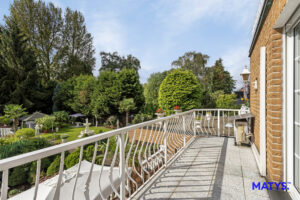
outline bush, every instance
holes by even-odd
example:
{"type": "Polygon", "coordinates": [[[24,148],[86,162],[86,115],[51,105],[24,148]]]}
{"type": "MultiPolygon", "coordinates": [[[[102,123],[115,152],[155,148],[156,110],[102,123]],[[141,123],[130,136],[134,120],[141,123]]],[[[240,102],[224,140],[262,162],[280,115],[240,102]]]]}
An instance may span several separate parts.
{"type": "Polygon", "coordinates": [[[35,136],[35,130],[31,128],[24,128],[17,130],[14,135],[16,135],[14,136],[20,139],[25,139],[30,138],[35,136]]]}
{"type": "Polygon", "coordinates": [[[115,116],[110,116],[106,121],[106,125],[110,127],[115,127],[117,123],[117,117],[115,116]]]}
{"type": "Polygon", "coordinates": [[[136,114],[133,120],[133,124],[137,124],[142,122],[151,120],[152,119],[152,115],[151,115],[140,113],[141,114],[136,114]]]}
{"type": "Polygon", "coordinates": [[[202,93],[199,82],[195,76],[192,72],[187,70],[185,71],[181,69],[176,69],[168,73],[168,74],[160,86],[159,92],[159,96],[158,101],[159,101],[159,105],[162,109],[167,111],[168,114],[173,111],[174,106],[178,105],[184,110],[189,110],[195,108],[201,108],[202,93]]]}
{"type": "Polygon", "coordinates": [[[225,95],[221,95],[218,97],[216,102],[217,108],[229,109],[233,109],[238,107],[233,103],[236,101],[236,95],[234,94],[223,94],[225,95]]]}
{"type": "Polygon", "coordinates": [[[11,197],[19,193],[20,191],[17,189],[13,189],[8,192],[9,197],[11,197]]]}
{"type": "Polygon", "coordinates": [[[56,120],[55,116],[45,116],[41,118],[35,120],[38,125],[42,125],[42,129],[47,131],[51,129],[56,126],[56,124],[55,120],[56,120]]]}
{"type": "Polygon", "coordinates": [[[65,111],[57,111],[59,112],[54,112],[53,115],[55,118],[55,120],[59,126],[62,126],[63,123],[67,123],[69,118],[69,114],[65,111]]]}
{"type": "Polygon", "coordinates": [[[65,160],[65,164],[67,170],[68,169],[75,165],[79,162],[80,152],[80,148],[77,149],[73,152],[68,155],[65,160]]]}
{"type": "MultiPolygon", "coordinates": [[[[50,146],[49,142],[43,138],[33,138],[29,139],[19,140],[15,142],[13,142],[4,146],[0,146],[0,160],[6,158],[33,151],[36,150],[50,146]]],[[[10,174],[8,183],[10,187],[22,185],[29,183],[29,185],[32,181],[27,182],[29,181],[28,177],[30,177],[30,171],[31,165],[34,163],[30,163],[10,169],[10,174]]]]}
{"type": "Polygon", "coordinates": [[[66,139],[70,136],[67,134],[63,134],[59,136],[61,137],[59,138],[64,139],[66,139]]]}
{"type": "Polygon", "coordinates": [[[47,176],[51,176],[58,172],[59,171],[60,163],[60,156],[57,156],[54,160],[50,165],[47,170],[47,176]]]}

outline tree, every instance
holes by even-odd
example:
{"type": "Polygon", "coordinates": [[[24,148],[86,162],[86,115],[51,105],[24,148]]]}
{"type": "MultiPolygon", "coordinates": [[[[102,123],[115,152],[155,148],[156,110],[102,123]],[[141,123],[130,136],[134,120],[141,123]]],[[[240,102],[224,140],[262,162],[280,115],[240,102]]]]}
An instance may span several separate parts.
{"type": "Polygon", "coordinates": [[[102,71],[100,74],[96,83],[96,86],[93,92],[92,98],[93,114],[97,120],[98,117],[105,118],[111,115],[116,115],[118,112],[119,101],[121,100],[120,86],[120,82],[117,77],[117,73],[110,71],[102,71]]]}
{"type": "Polygon", "coordinates": [[[123,99],[120,103],[119,111],[122,113],[125,112],[126,114],[126,127],[128,124],[129,113],[130,111],[135,109],[135,104],[133,98],[129,98],[127,99],[123,99]]]}
{"type": "Polygon", "coordinates": [[[200,79],[204,76],[205,72],[205,68],[209,58],[209,56],[201,53],[199,52],[191,51],[193,52],[187,52],[176,60],[172,62],[172,66],[177,67],[175,68],[180,68],[184,70],[191,70],[195,76],[199,79],[200,79]]]}
{"type": "Polygon", "coordinates": [[[87,74],[91,75],[95,65],[95,59],[93,56],[95,52],[93,45],[93,38],[89,32],[88,34],[83,15],[78,11],[73,11],[68,7],[65,12],[64,23],[62,30],[62,46],[59,50],[59,53],[63,62],[63,63],[59,69],[58,78],[60,80],[65,80],[74,76],[77,76],[81,74],[87,74]]]}
{"type": "Polygon", "coordinates": [[[145,99],[143,93],[143,88],[140,82],[138,72],[131,68],[129,69],[124,69],[117,73],[117,79],[119,82],[120,92],[121,96],[120,99],[129,98],[133,98],[136,108],[134,111],[136,111],[136,113],[141,110],[144,105],[145,101],[145,99]]]}
{"type": "Polygon", "coordinates": [[[28,39],[28,43],[32,49],[37,62],[38,70],[39,75],[43,78],[43,84],[47,84],[49,80],[65,80],[72,76],[82,74],[91,74],[94,67],[94,49],[92,45],[92,36],[87,32],[83,17],[81,13],[77,11],[71,11],[68,7],[65,12],[65,17],[63,17],[61,8],[56,7],[51,3],[46,3],[42,1],[26,0],[20,0],[18,1],[14,1],[10,8],[10,15],[5,17],[6,24],[15,23],[25,35],[28,39]]]}
{"type": "Polygon", "coordinates": [[[35,57],[34,57],[32,48],[28,44],[28,39],[19,29],[14,23],[6,24],[6,27],[1,27],[0,36],[0,58],[1,56],[0,65],[2,75],[0,78],[0,93],[2,98],[0,98],[0,104],[22,104],[28,111],[32,112],[37,110],[45,112],[49,112],[49,104],[52,104],[52,93],[54,82],[49,82],[46,87],[42,85],[42,80],[37,71],[37,63],[35,57]]]}
{"type": "Polygon", "coordinates": [[[236,101],[236,95],[234,94],[222,94],[224,95],[220,95],[217,99],[216,104],[217,108],[227,109],[236,108],[236,106],[234,106],[234,102],[236,101]]]}
{"type": "Polygon", "coordinates": [[[104,52],[100,52],[101,60],[102,65],[99,72],[107,70],[118,72],[122,70],[123,69],[127,69],[132,68],[137,71],[141,68],[140,63],[140,61],[135,57],[131,55],[127,55],[127,57],[121,56],[116,52],[110,53],[104,52]]]}
{"type": "Polygon", "coordinates": [[[218,59],[215,63],[215,65],[207,69],[206,76],[205,74],[204,80],[207,84],[207,86],[206,90],[210,91],[210,93],[220,90],[224,91],[225,94],[231,94],[231,93],[235,87],[235,82],[229,72],[225,70],[222,61],[222,59],[218,59]]]}
{"type": "Polygon", "coordinates": [[[61,41],[60,37],[63,24],[63,20],[61,15],[62,11],[60,8],[56,8],[52,3],[47,4],[41,1],[36,2],[33,0],[22,0],[18,1],[14,1],[10,8],[10,16],[5,16],[6,23],[14,22],[29,39],[29,43],[34,49],[34,54],[38,61],[39,69],[40,74],[44,77],[46,81],[50,80],[55,72],[59,64],[57,47],[59,47],[61,41]]]}
{"type": "Polygon", "coordinates": [[[6,105],[4,109],[5,117],[9,119],[13,119],[13,127],[14,133],[17,129],[18,121],[18,118],[22,116],[27,114],[26,109],[21,106],[23,105],[9,104],[7,105],[6,105]]]}
{"type": "Polygon", "coordinates": [[[176,69],[169,73],[163,81],[160,87],[159,92],[159,96],[158,101],[161,108],[169,112],[173,110],[174,106],[179,105],[183,110],[187,110],[195,108],[200,108],[201,106],[202,91],[201,90],[200,85],[195,76],[192,72],[188,70],[176,69]]]}
{"type": "Polygon", "coordinates": [[[160,86],[162,82],[165,78],[167,76],[167,72],[166,71],[164,72],[160,72],[151,74],[151,75],[147,82],[144,86],[144,91],[145,101],[146,105],[153,105],[154,110],[158,108],[158,95],[160,86]]]}
{"type": "Polygon", "coordinates": [[[68,102],[70,107],[76,112],[79,112],[85,114],[83,115],[91,116],[92,114],[93,107],[92,106],[92,97],[96,82],[96,81],[95,77],[87,75],[80,75],[74,79],[74,89],[72,93],[74,95],[72,101],[68,102]]]}

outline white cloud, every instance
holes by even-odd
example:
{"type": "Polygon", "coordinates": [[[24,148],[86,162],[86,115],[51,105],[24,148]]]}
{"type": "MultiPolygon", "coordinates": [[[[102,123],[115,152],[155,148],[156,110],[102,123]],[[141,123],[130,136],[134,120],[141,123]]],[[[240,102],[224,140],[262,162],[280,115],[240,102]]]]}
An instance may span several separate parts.
{"type": "Polygon", "coordinates": [[[155,8],[158,18],[164,22],[169,28],[184,31],[203,18],[207,18],[221,22],[227,19],[235,18],[236,20],[231,22],[239,26],[249,24],[249,18],[251,21],[254,15],[255,17],[255,13],[252,9],[256,9],[257,2],[252,0],[202,0],[179,0],[175,1],[169,0],[164,0],[166,1],[155,2],[154,8],[155,8]]]}
{"type": "Polygon", "coordinates": [[[97,62],[95,72],[94,74],[97,75],[98,74],[98,70],[101,65],[100,58],[99,54],[101,51],[112,52],[116,51],[120,53],[126,51],[126,30],[118,19],[118,17],[113,15],[109,13],[101,13],[103,14],[87,15],[87,16],[89,20],[88,27],[88,29],[91,33],[93,37],[94,45],[96,49],[96,54],[97,62]]]}

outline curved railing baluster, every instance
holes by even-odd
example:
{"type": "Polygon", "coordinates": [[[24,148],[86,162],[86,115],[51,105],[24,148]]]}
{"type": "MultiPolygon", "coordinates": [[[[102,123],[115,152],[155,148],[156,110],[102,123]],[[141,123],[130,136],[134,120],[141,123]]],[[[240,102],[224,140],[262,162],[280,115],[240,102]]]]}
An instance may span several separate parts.
{"type": "Polygon", "coordinates": [[[82,161],[83,153],[83,146],[81,146],[80,149],[80,153],[78,166],[77,171],[75,178],[75,180],[72,193],[72,199],[74,199],[75,195],[76,186],[77,184],[78,178],[80,171],[82,161]]]}

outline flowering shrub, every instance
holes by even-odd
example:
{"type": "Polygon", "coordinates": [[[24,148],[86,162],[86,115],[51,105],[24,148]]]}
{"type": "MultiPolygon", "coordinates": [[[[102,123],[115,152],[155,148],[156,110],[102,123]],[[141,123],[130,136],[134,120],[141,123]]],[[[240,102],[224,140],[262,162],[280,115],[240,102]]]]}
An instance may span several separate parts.
{"type": "Polygon", "coordinates": [[[156,110],[156,113],[164,113],[163,109],[160,108],[156,110]]]}
{"type": "Polygon", "coordinates": [[[174,110],[180,110],[180,106],[176,105],[174,108],[174,110]]]}

